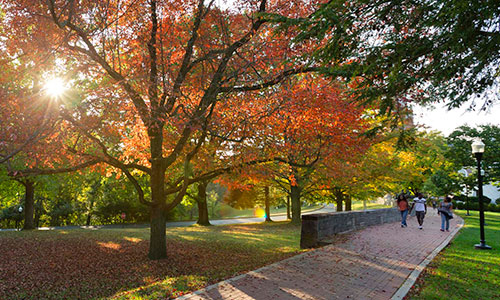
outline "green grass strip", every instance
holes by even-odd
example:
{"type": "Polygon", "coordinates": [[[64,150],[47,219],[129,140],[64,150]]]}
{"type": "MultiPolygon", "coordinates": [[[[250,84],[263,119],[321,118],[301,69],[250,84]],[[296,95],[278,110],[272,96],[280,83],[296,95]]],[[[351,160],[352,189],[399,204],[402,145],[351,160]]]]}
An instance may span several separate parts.
{"type": "Polygon", "coordinates": [[[430,264],[417,281],[407,299],[445,299],[449,300],[476,299],[500,299],[500,213],[485,212],[485,231],[486,243],[494,250],[475,250],[474,245],[479,243],[480,239],[479,222],[479,213],[471,210],[471,216],[466,216],[464,211],[455,211],[465,220],[465,225],[461,232],[441,254],[430,264]]]}

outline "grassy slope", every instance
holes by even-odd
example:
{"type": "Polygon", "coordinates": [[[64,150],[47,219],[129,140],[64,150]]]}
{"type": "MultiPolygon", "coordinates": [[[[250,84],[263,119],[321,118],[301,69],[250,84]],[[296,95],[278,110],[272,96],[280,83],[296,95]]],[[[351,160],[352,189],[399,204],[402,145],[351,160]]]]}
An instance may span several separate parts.
{"type": "MultiPolygon", "coordinates": [[[[376,209],[389,208],[392,206],[389,206],[372,202],[367,202],[366,207],[367,205],[367,209],[376,209]]],[[[357,201],[353,201],[352,205],[352,209],[355,210],[361,210],[364,208],[363,203],[364,202],[357,201]]]]}
{"type": "Polygon", "coordinates": [[[17,232],[0,232],[0,299],[110,299],[168,299],[250,270],[258,268],[294,255],[303,251],[299,249],[300,227],[291,225],[285,221],[269,224],[260,224],[204,227],[169,228],[167,232],[168,240],[168,259],[160,261],[149,261],[146,256],[148,247],[149,229],[117,229],[17,232]]]}
{"type": "Polygon", "coordinates": [[[431,263],[415,285],[410,294],[409,299],[445,299],[449,300],[456,299],[500,299],[500,213],[485,212],[485,220],[487,224],[485,231],[486,243],[494,248],[491,250],[478,250],[473,247],[480,241],[478,212],[471,211],[472,216],[465,216],[464,211],[456,211],[465,221],[465,226],[461,232],[443,252],[431,263]]]}
{"type": "MultiPolygon", "coordinates": [[[[255,224],[224,226],[171,228],[167,229],[169,259],[151,262],[146,257],[149,239],[149,228],[139,228],[84,230],[70,230],[19,232],[0,232],[0,299],[110,299],[166,299],[180,295],[247,271],[256,269],[304,251],[299,249],[300,227],[291,225],[287,222],[277,222],[270,224],[255,224]]],[[[354,203],[353,209],[363,209],[362,203],[354,203]]],[[[368,203],[368,208],[377,208],[376,204],[368,203]]]]}
{"type": "MultiPolygon", "coordinates": [[[[227,205],[224,205],[222,210],[223,212],[223,218],[228,218],[251,217],[255,217],[255,209],[241,209],[243,210],[233,208],[227,205]]],[[[274,215],[286,214],[286,207],[279,208],[277,209],[273,207],[271,209],[271,217],[276,216],[274,215]]],[[[302,207],[302,212],[305,212],[319,209],[324,206],[320,205],[313,205],[315,206],[306,207],[302,207]]]]}

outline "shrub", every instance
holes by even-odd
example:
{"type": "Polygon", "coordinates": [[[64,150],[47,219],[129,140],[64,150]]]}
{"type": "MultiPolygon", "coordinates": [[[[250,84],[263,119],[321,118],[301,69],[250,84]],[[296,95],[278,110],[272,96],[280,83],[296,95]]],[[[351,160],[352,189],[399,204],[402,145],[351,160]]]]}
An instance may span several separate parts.
{"type": "MultiPolygon", "coordinates": [[[[479,209],[479,203],[477,202],[469,202],[468,205],[464,202],[459,202],[453,201],[453,206],[455,209],[466,210],[466,209],[478,211],[479,209]]],[[[499,212],[500,212],[500,205],[498,205],[491,203],[484,203],[484,211],[499,212]]]]}
{"type": "MultiPolygon", "coordinates": [[[[467,198],[470,203],[475,202],[473,203],[478,203],[478,197],[474,196],[470,196],[468,197],[464,195],[460,194],[462,195],[454,196],[454,200],[460,201],[467,202],[467,198]]],[[[488,197],[483,195],[483,199],[484,203],[490,203],[491,201],[492,200],[488,197]]]]}

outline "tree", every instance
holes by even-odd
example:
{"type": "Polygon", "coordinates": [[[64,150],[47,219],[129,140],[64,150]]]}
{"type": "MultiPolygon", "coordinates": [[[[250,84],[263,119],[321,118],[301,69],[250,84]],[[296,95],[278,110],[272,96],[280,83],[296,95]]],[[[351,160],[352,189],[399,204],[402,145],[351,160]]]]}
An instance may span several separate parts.
{"type": "Polygon", "coordinates": [[[458,181],[459,177],[458,173],[454,172],[451,170],[441,169],[437,169],[427,180],[422,188],[434,196],[445,196],[453,194],[461,190],[462,186],[458,181]]]}
{"type": "MultiPolygon", "coordinates": [[[[2,47],[0,54],[2,67],[0,71],[0,96],[2,100],[0,116],[0,156],[1,172],[6,172],[11,180],[15,180],[24,187],[24,230],[30,230],[35,228],[35,188],[37,184],[37,175],[52,174],[77,170],[98,163],[95,159],[91,161],[80,157],[71,159],[64,153],[68,136],[64,133],[64,129],[60,122],[58,111],[54,97],[47,94],[44,89],[40,74],[52,60],[48,58],[39,65],[37,71],[31,72],[33,61],[15,51],[20,49],[2,47]],[[21,56],[12,58],[13,55],[21,56]]],[[[74,95],[69,91],[67,95],[70,100],[74,95]]]]}
{"type": "Polygon", "coordinates": [[[483,155],[482,162],[485,173],[484,182],[492,182],[500,180],[500,127],[493,125],[482,125],[476,128],[473,128],[465,125],[456,129],[447,137],[448,151],[446,152],[446,156],[454,165],[456,171],[457,171],[463,168],[474,169],[476,168],[476,160],[473,156],[471,150],[471,144],[474,138],[480,138],[485,145],[485,152],[483,155]]]}
{"type": "Polygon", "coordinates": [[[379,103],[380,113],[396,111],[410,102],[426,103],[430,101],[445,101],[449,107],[457,107],[469,100],[473,100],[473,106],[478,105],[484,109],[498,98],[498,93],[491,93],[491,89],[498,85],[498,65],[500,57],[500,5],[498,1],[482,1],[448,0],[441,1],[421,0],[414,1],[402,0],[365,0],[347,1],[333,0],[326,3],[306,18],[286,18],[276,15],[275,20],[285,28],[298,25],[302,32],[290,43],[299,43],[304,41],[321,40],[323,45],[314,52],[315,59],[322,60],[325,66],[324,72],[336,78],[343,78],[348,82],[352,82],[361,101],[374,101],[379,103]]]}
{"type": "Polygon", "coordinates": [[[301,197],[306,196],[318,189],[317,183],[321,179],[320,166],[328,162],[332,168],[336,168],[340,173],[344,164],[367,149],[369,141],[360,134],[368,128],[364,116],[364,108],[354,104],[343,87],[339,84],[330,82],[321,77],[309,75],[288,83],[288,93],[284,95],[287,100],[287,106],[269,120],[271,133],[268,134],[276,154],[276,159],[280,164],[274,166],[270,165],[277,183],[289,194],[291,201],[292,223],[299,224],[301,220],[301,197]]]}
{"type": "MultiPolygon", "coordinates": [[[[79,83],[82,89],[88,89],[84,98],[74,107],[61,107],[60,112],[68,127],[79,136],[72,149],[78,154],[101,160],[117,170],[121,170],[136,188],[140,201],[151,206],[151,236],[148,256],[152,259],[166,258],[165,214],[180,203],[190,185],[203,180],[213,174],[202,174],[195,177],[190,176],[189,165],[209,136],[212,117],[232,97],[253,116],[252,100],[262,90],[278,84],[285,78],[291,75],[315,70],[310,61],[297,58],[297,53],[303,53],[309,49],[297,47],[290,50],[290,59],[284,60],[280,53],[285,50],[282,45],[292,34],[273,35],[264,13],[273,12],[292,16],[307,15],[311,10],[306,6],[284,6],[279,0],[268,3],[264,0],[245,4],[238,10],[224,10],[204,1],[146,1],[125,2],[121,1],[43,1],[8,1],[4,9],[6,17],[19,27],[30,27],[36,33],[51,32],[49,47],[61,60],[73,63],[75,71],[85,78],[92,77],[97,85],[79,83]],[[144,188],[135,177],[139,173],[149,177],[150,200],[144,197],[144,188]],[[169,194],[172,200],[167,202],[169,194]]],[[[17,29],[18,39],[27,35],[17,29]]],[[[28,49],[37,45],[26,42],[28,49]]],[[[37,34],[42,41],[47,41],[42,34],[37,34]]],[[[229,136],[226,131],[217,136],[229,136]]]]}
{"type": "Polygon", "coordinates": [[[197,224],[203,226],[210,226],[208,205],[207,192],[207,188],[210,182],[209,180],[199,181],[197,184],[192,185],[190,189],[196,189],[193,191],[189,190],[186,192],[186,196],[194,200],[197,206],[198,211],[198,215],[197,224]]]}
{"type": "Polygon", "coordinates": [[[438,170],[445,169],[448,163],[444,155],[446,148],[445,138],[437,132],[419,132],[415,139],[415,143],[412,147],[398,151],[398,158],[399,162],[397,170],[399,174],[397,181],[399,186],[415,195],[419,192],[423,192],[425,182],[438,170]]]}

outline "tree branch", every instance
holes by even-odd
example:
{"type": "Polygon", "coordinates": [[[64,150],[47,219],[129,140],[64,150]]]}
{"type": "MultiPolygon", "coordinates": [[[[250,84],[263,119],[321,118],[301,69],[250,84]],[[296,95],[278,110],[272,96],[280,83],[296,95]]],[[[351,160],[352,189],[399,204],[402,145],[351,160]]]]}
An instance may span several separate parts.
{"type": "Polygon", "coordinates": [[[18,178],[23,177],[41,175],[50,175],[63,173],[72,172],[103,162],[105,162],[101,159],[95,159],[71,167],[54,169],[39,169],[37,168],[14,171],[9,172],[9,176],[18,178]]]}
{"type": "Polygon", "coordinates": [[[111,155],[110,155],[106,146],[100,139],[91,134],[91,130],[87,128],[72,118],[66,111],[62,110],[60,115],[66,120],[75,126],[79,131],[81,133],[97,144],[102,150],[103,155],[107,158],[105,162],[112,166],[122,169],[134,168],[146,173],[149,174],[151,173],[151,169],[147,167],[140,165],[132,163],[127,164],[123,163],[111,155]]]}
{"type": "Polygon", "coordinates": [[[267,81],[260,84],[248,86],[244,86],[222,87],[220,89],[220,93],[237,92],[254,91],[263,89],[277,84],[281,82],[288,77],[292,75],[300,74],[305,73],[316,72],[321,69],[318,67],[300,67],[302,68],[293,69],[285,71],[273,78],[267,81]]]}
{"type": "Polygon", "coordinates": [[[140,95],[125,79],[121,74],[116,71],[108,64],[104,58],[99,55],[95,47],[84,30],[73,24],[69,18],[62,23],[55,11],[54,0],[48,0],[49,11],[55,24],[61,29],[68,28],[79,36],[88,49],[83,48],[75,45],[68,45],[69,49],[75,50],[88,56],[95,62],[99,64],[110,76],[122,86],[131,99],[138,112],[141,119],[147,127],[150,124],[149,119],[149,110],[146,104],[140,95]]]}
{"type": "Polygon", "coordinates": [[[204,0],[199,0],[196,16],[194,22],[191,36],[186,46],[185,52],[182,63],[176,78],[173,86],[172,93],[168,99],[165,109],[167,113],[171,112],[174,106],[178,96],[181,87],[189,71],[192,66],[190,63],[191,57],[192,59],[194,45],[198,37],[198,31],[201,24],[201,21],[204,16],[203,10],[203,6],[204,0]]]}
{"type": "Polygon", "coordinates": [[[150,58],[150,69],[149,84],[148,93],[151,104],[151,108],[152,112],[155,111],[159,104],[158,101],[158,73],[157,66],[156,43],[156,37],[158,29],[158,23],[156,9],[156,1],[151,1],[151,16],[152,26],[151,30],[150,39],[147,45],[150,58]]]}
{"type": "Polygon", "coordinates": [[[139,201],[141,203],[150,206],[152,205],[152,202],[145,200],[144,195],[143,189],[142,188],[138,182],[129,171],[125,169],[121,169],[125,174],[129,180],[134,186],[138,193],[139,201]]]}

